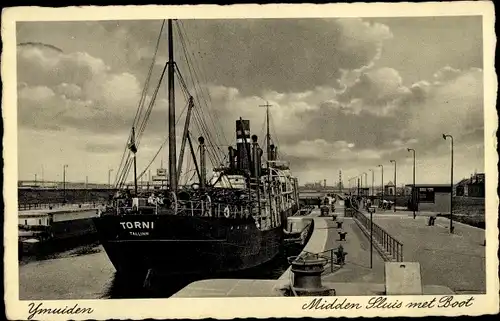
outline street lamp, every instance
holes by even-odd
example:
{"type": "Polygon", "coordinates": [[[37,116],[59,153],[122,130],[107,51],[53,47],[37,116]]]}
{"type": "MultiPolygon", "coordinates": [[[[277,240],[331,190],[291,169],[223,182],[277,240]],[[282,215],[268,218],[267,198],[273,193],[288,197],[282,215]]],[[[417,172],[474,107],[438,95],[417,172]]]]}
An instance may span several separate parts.
{"type": "Polygon", "coordinates": [[[363,175],[365,175],[365,185],[361,187],[365,187],[368,186],[367,179],[367,173],[365,172],[363,172],[363,175]]]}
{"type": "Polygon", "coordinates": [[[397,165],[396,160],[390,160],[391,163],[394,163],[394,212],[396,212],[396,208],[397,190],[397,181],[396,183],[397,175],[397,165]]]}
{"type": "Polygon", "coordinates": [[[412,151],[413,153],[413,179],[412,198],[413,216],[414,220],[416,217],[416,212],[415,214],[416,208],[416,195],[415,176],[415,170],[416,166],[415,159],[416,156],[415,155],[416,153],[414,149],[408,148],[408,152],[412,151]]]}
{"type": "Polygon", "coordinates": [[[442,136],[445,141],[448,138],[452,139],[451,140],[451,179],[450,184],[451,188],[450,195],[450,233],[453,233],[454,228],[453,227],[453,136],[451,135],[443,134],[442,136]]]}
{"type": "Polygon", "coordinates": [[[372,189],[371,187],[372,191],[372,197],[374,194],[374,170],[372,169],[370,169],[368,170],[372,172],[372,189]]]}
{"type": "Polygon", "coordinates": [[[356,179],[357,178],[349,178],[349,191],[351,195],[352,193],[353,185],[352,181],[356,179]]]}
{"type": "Polygon", "coordinates": [[[113,170],[114,169],[109,169],[108,172],[108,188],[111,189],[111,180],[110,182],[111,173],[113,170]]]}
{"type": "Polygon", "coordinates": [[[69,165],[65,164],[63,166],[63,201],[65,204],[66,200],[66,169],[68,166],[69,165]]]}
{"type": "Polygon", "coordinates": [[[383,165],[378,165],[378,167],[381,167],[381,175],[382,183],[381,181],[382,189],[381,196],[382,208],[383,208],[384,192],[384,188],[383,171],[383,165]]]}

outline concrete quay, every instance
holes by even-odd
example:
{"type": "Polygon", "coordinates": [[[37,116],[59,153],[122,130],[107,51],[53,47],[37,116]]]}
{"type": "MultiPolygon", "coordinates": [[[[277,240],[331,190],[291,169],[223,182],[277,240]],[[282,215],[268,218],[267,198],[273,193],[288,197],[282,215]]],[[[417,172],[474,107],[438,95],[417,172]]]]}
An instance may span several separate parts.
{"type": "MultiPolygon", "coordinates": [[[[420,263],[423,283],[440,285],[450,288],[457,294],[466,293],[472,293],[477,294],[486,293],[486,268],[485,259],[486,255],[484,243],[485,237],[485,230],[453,221],[454,231],[452,235],[449,230],[450,220],[443,217],[437,217],[434,226],[428,226],[429,216],[436,214],[419,212],[414,220],[412,211],[383,211],[377,208],[377,212],[373,214],[373,222],[379,226],[403,244],[403,253],[405,261],[420,263]]],[[[369,213],[363,210],[363,214],[369,217],[369,213]]]]}
{"type": "MultiPolygon", "coordinates": [[[[322,275],[322,285],[335,290],[337,296],[382,295],[386,293],[385,262],[375,249],[373,249],[373,264],[370,268],[370,241],[362,232],[352,217],[344,217],[343,201],[338,201],[336,207],[337,221],[343,222],[342,230],[347,233],[345,241],[340,241],[336,222],[330,217],[320,217],[320,209],[314,209],[309,215],[314,221],[314,230],[302,253],[320,253],[327,257],[331,256],[328,251],[342,245],[347,254],[345,264],[340,269],[337,265],[331,274],[329,264],[325,267],[325,271],[322,275]]],[[[198,281],[190,284],[176,293],[171,297],[276,297],[284,295],[284,289],[290,286],[292,279],[291,267],[277,280],[219,279],[213,279],[198,281]]],[[[443,294],[453,294],[450,288],[434,283],[423,282],[422,289],[422,294],[434,295],[443,294]]]]}
{"type": "Polygon", "coordinates": [[[48,207],[44,208],[34,209],[18,210],[18,217],[24,217],[37,216],[47,214],[55,214],[64,213],[79,212],[89,210],[96,210],[103,207],[100,205],[95,205],[91,203],[87,203],[83,204],[71,204],[49,208],[48,207]]]}

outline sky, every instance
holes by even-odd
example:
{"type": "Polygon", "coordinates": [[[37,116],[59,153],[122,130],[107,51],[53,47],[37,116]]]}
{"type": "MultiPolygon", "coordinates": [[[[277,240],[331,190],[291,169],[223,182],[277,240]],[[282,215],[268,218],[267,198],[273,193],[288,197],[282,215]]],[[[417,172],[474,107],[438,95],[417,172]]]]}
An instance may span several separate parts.
{"type": "MultiPolygon", "coordinates": [[[[450,141],[443,140],[442,133],[454,135],[454,181],[484,170],[483,62],[482,17],[447,17],[200,20],[186,20],[174,23],[175,60],[190,92],[195,93],[193,83],[199,87],[195,110],[204,110],[206,122],[216,128],[221,150],[225,152],[228,144],[235,143],[235,119],[250,119],[252,133],[264,139],[265,102],[270,104],[272,138],[282,159],[289,161],[293,172],[302,184],[326,179],[329,185],[337,184],[340,169],[345,186],[348,179],[366,172],[371,183],[371,168],[375,173],[375,185],[380,184],[380,164],[384,165],[384,184],[393,180],[394,166],[389,160],[397,160],[397,184],[412,183],[412,155],[406,148],[416,149],[417,183],[448,183],[450,178],[450,141]],[[189,54],[190,64],[186,63],[185,52],[189,54]]],[[[62,180],[63,165],[67,163],[66,176],[68,181],[108,182],[108,169],[116,173],[153,59],[162,20],[123,21],[17,22],[18,142],[19,180],[62,180]]],[[[138,152],[137,160],[139,173],[149,163],[168,134],[167,89],[165,80],[161,86],[138,152]]],[[[167,58],[166,26],[161,34],[146,101],[150,101],[167,58]]],[[[186,101],[180,89],[177,94],[178,142],[182,134],[186,101]]],[[[164,148],[151,168],[167,167],[168,151],[164,148]]],[[[194,127],[192,139],[196,142],[198,133],[194,127]]]]}

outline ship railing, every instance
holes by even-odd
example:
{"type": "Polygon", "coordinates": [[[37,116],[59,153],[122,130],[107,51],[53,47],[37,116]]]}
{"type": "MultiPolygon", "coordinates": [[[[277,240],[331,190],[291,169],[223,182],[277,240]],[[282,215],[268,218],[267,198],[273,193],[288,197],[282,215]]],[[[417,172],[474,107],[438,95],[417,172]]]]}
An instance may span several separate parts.
{"type": "Polygon", "coordinates": [[[194,216],[221,217],[230,218],[247,218],[251,216],[255,216],[257,213],[257,209],[252,207],[248,205],[240,205],[232,203],[226,203],[212,202],[200,200],[201,201],[178,201],[178,212],[185,215],[194,216]]]}
{"type": "Polygon", "coordinates": [[[157,212],[158,207],[156,206],[140,206],[137,208],[133,206],[123,206],[119,205],[121,206],[116,206],[116,213],[119,214],[156,214],[157,212]]]}

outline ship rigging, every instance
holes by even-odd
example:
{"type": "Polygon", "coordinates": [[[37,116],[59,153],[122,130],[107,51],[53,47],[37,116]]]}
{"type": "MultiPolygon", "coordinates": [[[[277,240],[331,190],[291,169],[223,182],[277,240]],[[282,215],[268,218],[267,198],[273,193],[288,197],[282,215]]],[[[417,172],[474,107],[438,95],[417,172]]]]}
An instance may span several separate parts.
{"type": "MultiPolygon", "coordinates": [[[[265,263],[277,255],[283,242],[287,218],[298,210],[298,181],[291,174],[288,163],[277,159],[277,149],[271,142],[269,105],[266,106],[266,137],[267,161],[262,161],[263,152],[258,143],[258,137],[250,132],[250,121],[240,118],[235,121],[236,147],[221,142],[224,136],[221,128],[216,128],[217,118],[203,112],[202,103],[208,108],[206,94],[197,81],[191,80],[195,94],[191,95],[187,85],[174,58],[173,22],[170,18],[167,23],[168,33],[168,58],[152,96],[148,102],[147,93],[165,21],[163,21],[152,62],[115,182],[115,188],[122,190],[130,171],[133,166],[134,191],[118,192],[112,204],[94,220],[99,236],[108,256],[117,270],[123,273],[142,271],[153,268],[172,274],[199,273],[201,269],[206,272],[242,270],[265,263]],[[149,191],[138,190],[137,182],[146,172],[153,161],[137,176],[137,157],[139,152],[143,135],[165,73],[168,81],[168,138],[157,153],[168,142],[169,152],[168,183],[165,189],[149,191]],[[176,130],[175,89],[175,75],[184,94],[186,115],[179,157],[177,160],[176,130]],[[179,186],[186,145],[188,145],[198,180],[197,184],[179,186]],[[198,138],[198,150],[194,148],[190,129],[192,118],[200,134],[198,138]],[[207,180],[207,158],[211,160],[213,176],[207,180]],[[182,264],[174,265],[170,262],[170,257],[184,257],[182,264]],[[220,146],[229,146],[225,154],[220,146]]],[[[191,76],[199,80],[195,64],[186,59],[191,76]]],[[[189,58],[186,48],[185,36],[180,32],[179,37],[185,57],[189,58]]],[[[182,31],[182,23],[176,20],[177,29],[182,31]]]]}

